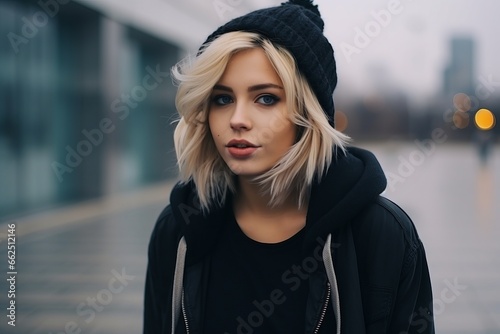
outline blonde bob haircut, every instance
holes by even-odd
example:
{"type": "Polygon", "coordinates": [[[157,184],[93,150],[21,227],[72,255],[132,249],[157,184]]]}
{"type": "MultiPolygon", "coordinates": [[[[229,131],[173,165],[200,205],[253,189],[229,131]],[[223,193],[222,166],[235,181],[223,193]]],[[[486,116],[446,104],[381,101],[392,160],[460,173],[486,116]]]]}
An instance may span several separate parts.
{"type": "MultiPolygon", "coordinates": [[[[178,63],[172,70],[172,75],[178,86],[176,105],[180,118],[174,132],[174,142],[180,174],[181,183],[194,182],[198,198],[202,209],[207,213],[212,205],[221,205],[225,202],[228,191],[236,192],[236,176],[227,165],[218,152],[209,129],[208,116],[210,109],[210,98],[213,88],[223,74],[231,56],[240,51],[252,48],[262,48],[282,81],[284,86],[288,116],[297,127],[297,139],[284,156],[268,171],[253,180],[260,185],[263,192],[271,197],[270,206],[277,206],[290,196],[297,198],[298,207],[305,205],[309,197],[310,188],[314,180],[320,180],[329,167],[338,148],[345,154],[345,147],[349,138],[332,127],[307,81],[298,70],[292,54],[284,48],[255,33],[237,31],[221,35],[209,44],[195,58],[188,58],[178,63]]],[[[270,124],[269,131],[273,128],[270,124]]]]}

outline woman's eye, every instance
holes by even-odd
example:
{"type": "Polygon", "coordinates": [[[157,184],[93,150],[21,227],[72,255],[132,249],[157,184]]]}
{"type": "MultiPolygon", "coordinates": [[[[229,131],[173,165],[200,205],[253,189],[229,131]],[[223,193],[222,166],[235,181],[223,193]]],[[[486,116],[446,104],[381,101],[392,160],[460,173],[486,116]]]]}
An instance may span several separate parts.
{"type": "Polygon", "coordinates": [[[257,100],[258,103],[261,103],[265,105],[272,105],[278,102],[279,100],[279,98],[273,95],[262,95],[264,96],[260,96],[257,100]]]}
{"type": "Polygon", "coordinates": [[[232,98],[230,96],[226,95],[217,95],[219,96],[214,96],[212,99],[213,102],[218,105],[225,105],[233,102],[232,98]]]}

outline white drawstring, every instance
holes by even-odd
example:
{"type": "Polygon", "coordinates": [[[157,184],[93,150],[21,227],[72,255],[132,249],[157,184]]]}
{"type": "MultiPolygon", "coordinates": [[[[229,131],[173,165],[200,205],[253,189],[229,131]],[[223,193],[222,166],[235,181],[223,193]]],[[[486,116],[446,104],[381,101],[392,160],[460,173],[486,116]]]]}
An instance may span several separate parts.
{"type": "Polygon", "coordinates": [[[332,236],[329,234],[325,243],[322,254],[324,264],[328,279],[330,283],[331,287],[331,300],[333,308],[336,321],[336,333],[340,334],[341,328],[340,300],[338,292],[338,286],[335,272],[334,268],[332,255],[331,250],[331,240],[332,236]]]}
{"type": "Polygon", "coordinates": [[[177,252],[176,262],[174,276],[173,284],[172,301],[172,320],[171,322],[172,326],[171,333],[175,334],[175,330],[178,320],[180,316],[182,297],[183,283],[185,260],[187,248],[186,242],[184,237],[182,237],[179,242],[177,252]]]}

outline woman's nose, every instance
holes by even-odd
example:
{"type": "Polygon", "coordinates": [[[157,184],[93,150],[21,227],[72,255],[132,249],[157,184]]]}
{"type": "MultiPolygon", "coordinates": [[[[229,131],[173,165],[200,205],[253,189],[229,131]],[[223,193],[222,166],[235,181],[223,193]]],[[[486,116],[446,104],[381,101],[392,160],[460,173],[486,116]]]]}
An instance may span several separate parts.
{"type": "Polygon", "coordinates": [[[230,120],[230,125],[233,130],[248,130],[252,128],[252,123],[250,117],[250,111],[246,103],[242,102],[236,102],[233,113],[230,120]]]}

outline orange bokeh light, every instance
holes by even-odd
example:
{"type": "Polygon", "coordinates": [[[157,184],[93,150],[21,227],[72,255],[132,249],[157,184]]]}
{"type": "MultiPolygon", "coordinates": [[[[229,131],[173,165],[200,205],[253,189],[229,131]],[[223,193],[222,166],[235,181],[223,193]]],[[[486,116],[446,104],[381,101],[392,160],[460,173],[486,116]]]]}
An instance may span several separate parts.
{"type": "Polygon", "coordinates": [[[482,130],[488,130],[492,129],[495,125],[496,120],[494,115],[490,110],[486,109],[481,109],[476,112],[475,117],[475,122],[477,127],[482,130]]]}

